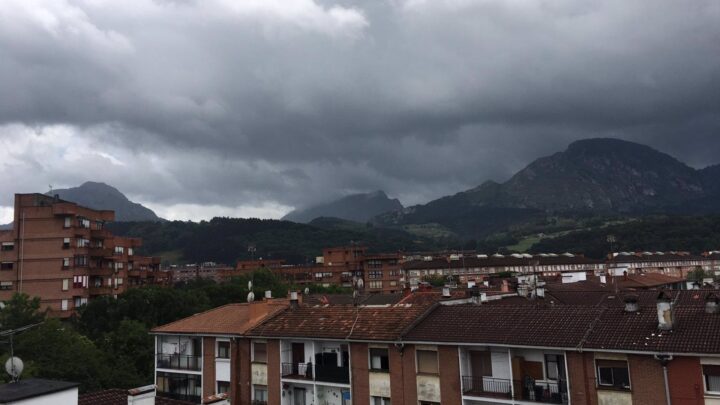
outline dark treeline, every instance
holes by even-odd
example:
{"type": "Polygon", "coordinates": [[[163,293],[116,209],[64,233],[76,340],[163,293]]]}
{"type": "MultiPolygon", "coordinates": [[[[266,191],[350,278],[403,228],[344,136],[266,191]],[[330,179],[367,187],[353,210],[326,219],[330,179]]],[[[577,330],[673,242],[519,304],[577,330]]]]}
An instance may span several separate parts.
{"type": "Polygon", "coordinates": [[[180,261],[189,262],[213,261],[233,264],[237,259],[249,259],[248,246],[252,244],[256,247],[255,257],[274,258],[285,259],[288,263],[301,264],[313,261],[316,256],[321,255],[323,247],[345,246],[351,243],[360,243],[368,247],[370,251],[379,252],[433,250],[444,246],[445,241],[436,241],[411,235],[401,230],[375,227],[361,224],[340,227],[307,225],[286,221],[236,218],[215,218],[209,221],[193,222],[174,221],[170,222],[122,222],[110,224],[109,228],[118,235],[134,236],[143,238],[143,247],[140,251],[145,254],[157,254],[165,252],[180,251],[180,261]]]}
{"type": "Polygon", "coordinates": [[[590,257],[599,258],[605,257],[611,249],[608,239],[608,235],[614,235],[613,250],[618,251],[688,251],[696,253],[720,249],[720,216],[659,216],[649,217],[621,224],[604,227],[597,227],[586,230],[572,232],[556,238],[545,238],[531,247],[531,252],[562,252],[583,253],[590,257]]]}
{"type": "MultiPolygon", "coordinates": [[[[17,294],[0,309],[0,331],[8,330],[37,323],[41,324],[14,337],[14,353],[24,361],[25,367],[22,378],[38,377],[78,382],[82,392],[111,388],[130,388],[145,385],[153,381],[154,339],[149,333],[150,329],[224,304],[247,301],[248,281],[252,278],[255,296],[262,297],[265,290],[271,290],[274,297],[284,297],[292,287],[265,270],[259,270],[248,276],[235,278],[228,282],[219,284],[206,280],[200,280],[168,288],[152,286],[131,289],[117,298],[102,297],[92,300],[70,319],[65,321],[47,317],[40,309],[40,299],[17,294]]],[[[0,342],[0,361],[4,364],[10,353],[9,340],[0,342]]],[[[338,288],[329,289],[311,285],[311,292],[348,292],[338,288]]]]}

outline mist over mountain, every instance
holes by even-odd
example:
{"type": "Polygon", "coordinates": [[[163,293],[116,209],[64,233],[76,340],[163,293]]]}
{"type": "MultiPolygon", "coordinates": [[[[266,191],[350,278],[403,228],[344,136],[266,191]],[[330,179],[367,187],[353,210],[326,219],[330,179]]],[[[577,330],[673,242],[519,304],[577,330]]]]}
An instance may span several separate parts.
{"type": "Polygon", "coordinates": [[[162,221],[163,219],[159,217],[151,210],[138,203],[132,202],[122,193],[117,189],[104,183],[87,181],[78,187],[63,189],[55,189],[47,193],[49,195],[58,195],[61,199],[73,202],[94,209],[111,210],[115,211],[115,221],[119,222],[136,221],[162,221]]]}
{"type": "Polygon", "coordinates": [[[322,217],[329,218],[336,218],[358,222],[365,222],[378,215],[387,212],[401,210],[404,206],[396,199],[390,199],[384,191],[379,190],[371,193],[356,194],[350,195],[328,203],[322,204],[299,210],[294,210],[286,215],[281,219],[301,223],[309,223],[314,219],[322,217]]]}
{"type": "Polygon", "coordinates": [[[478,237],[551,215],[637,215],[681,212],[689,207],[705,212],[720,212],[720,204],[716,198],[720,192],[720,166],[712,166],[702,170],[697,170],[666,154],[644,145],[616,139],[602,139],[577,140],[564,151],[535,160],[504,183],[488,181],[475,188],[396,212],[383,214],[374,219],[375,224],[387,226],[429,224],[436,224],[463,236],[478,237]]]}

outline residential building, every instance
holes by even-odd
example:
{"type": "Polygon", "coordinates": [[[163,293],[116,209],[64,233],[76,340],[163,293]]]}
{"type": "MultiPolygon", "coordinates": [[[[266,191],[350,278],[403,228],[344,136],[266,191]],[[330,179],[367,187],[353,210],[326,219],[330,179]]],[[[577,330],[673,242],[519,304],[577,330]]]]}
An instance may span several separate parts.
{"type": "Polygon", "coordinates": [[[246,360],[230,365],[232,385],[245,395],[232,403],[284,405],[326,404],[339,405],[404,404],[482,405],[505,404],[527,405],[539,403],[603,405],[658,404],[720,404],[720,299],[714,290],[607,292],[599,299],[589,293],[584,301],[576,294],[572,304],[557,301],[549,295],[535,294],[532,299],[518,297],[488,301],[479,299],[480,289],[474,289],[470,301],[448,297],[435,302],[411,296],[431,297],[431,293],[415,293],[389,305],[308,305],[297,300],[235,336],[240,343],[246,360]]]}
{"type": "MultiPolygon", "coordinates": [[[[191,402],[197,404],[216,394],[226,394],[233,404],[250,403],[249,381],[251,373],[256,374],[258,366],[251,364],[250,351],[250,340],[243,337],[246,331],[268,317],[287,307],[290,301],[284,299],[275,299],[269,298],[261,301],[225,305],[175,322],[154,328],[151,332],[155,337],[155,381],[158,396],[191,402]]],[[[260,364],[259,347],[255,347],[253,361],[260,364]]]]}
{"type": "Polygon", "coordinates": [[[70,382],[35,378],[30,378],[0,385],[0,404],[27,405],[44,405],[51,404],[78,405],[78,388],[79,384],[70,382]]]}
{"type": "Polygon", "coordinates": [[[658,273],[687,279],[687,275],[694,270],[701,269],[709,270],[714,268],[712,258],[706,256],[689,254],[689,252],[626,252],[612,253],[607,262],[608,274],[616,276],[621,276],[626,273],[629,274],[658,273]]]}
{"type": "Polygon", "coordinates": [[[0,232],[0,300],[8,300],[15,291],[40,297],[42,306],[49,309],[53,316],[68,317],[74,310],[96,296],[121,294],[129,287],[151,283],[155,283],[160,264],[160,257],[140,257],[134,253],[141,244],[141,239],[114,236],[105,228],[105,224],[114,219],[114,212],[89,209],[76,204],[41,194],[16,194],[13,229],[0,232]]]}

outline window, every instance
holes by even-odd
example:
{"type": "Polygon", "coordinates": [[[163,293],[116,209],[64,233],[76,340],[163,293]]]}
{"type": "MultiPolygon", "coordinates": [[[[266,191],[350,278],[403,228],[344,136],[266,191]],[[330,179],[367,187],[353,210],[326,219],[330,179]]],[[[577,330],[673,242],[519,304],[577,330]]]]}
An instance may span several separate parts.
{"type": "Polygon", "coordinates": [[[14,264],[13,262],[4,262],[0,263],[0,270],[13,270],[14,264]]]}
{"type": "Polygon", "coordinates": [[[702,365],[703,372],[705,385],[705,392],[720,393],[720,365],[702,365]]]}
{"type": "Polygon", "coordinates": [[[229,382],[221,381],[217,381],[217,394],[219,394],[228,393],[230,389],[230,384],[229,382]]]}
{"type": "Polygon", "coordinates": [[[259,363],[267,363],[267,347],[266,343],[254,342],[253,345],[253,361],[259,363]]]}
{"type": "Polygon", "coordinates": [[[417,372],[424,374],[438,374],[438,364],[437,351],[425,350],[417,350],[417,372]]]}
{"type": "Polygon", "coordinates": [[[11,281],[3,281],[1,282],[0,283],[0,290],[12,290],[13,288],[13,282],[11,281]]]}
{"type": "Polygon", "coordinates": [[[14,243],[12,242],[3,242],[1,246],[2,251],[12,251],[14,248],[14,243]]]}
{"type": "Polygon", "coordinates": [[[370,369],[377,371],[389,371],[388,349],[380,348],[370,348],[369,352],[370,356],[370,369]]]}
{"type": "Polygon", "coordinates": [[[76,239],[77,243],[77,247],[80,248],[89,247],[90,243],[90,241],[86,239],[81,238],[77,238],[79,239],[76,239]]]}
{"type": "Polygon", "coordinates": [[[124,253],[124,247],[122,246],[116,246],[114,249],[115,256],[116,255],[123,255],[124,253]]]}
{"type": "Polygon", "coordinates": [[[254,385],[253,388],[253,399],[254,401],[263,402],[267,402],[268,398],[267,397],[267,386],[263,385],[254,385]]]}
{"type": "Polygon", "coordinates": [[[78,219],[78,223],[79,227],[89,229],[90,227],[90,220],[80,217],[78,219]]]}
{"type": "Polygon", "coordinates": [[[545,372],[547,380],[558,380],[560,377],[560,373],[562,357],[558,355],[554,355],[546,354],[545,357],[545,368],[546,368],[545,372]]]}
{"type": "Polygon", "coordinates": [[[70,266],[70,258],[63,258],[62,267],[64,269],[68,269],[70,266]]]}
{"type": "Polygon", "coordinates": [[[69,300],[65,299],[64,298],[61,302],[61,310],[63,311],[67,311],[68,309],[69,300]]]}
{"type": "Polygon", "coordinates": [[[370,405],[391,405],[391,400],[390,398],[374,396],[371,396],[371,398],[370,405]]]}
{"type": "Polygon", "coordinates": [[[70,228],[72,223],[72,218],[68,216],[66,216],[65,218],[64,216],[64,220],[63,227],[66,228],[70,228]]]}
{"type": "Polygon", "coordinates": [[[123,269],[124,265],[122,262],[115,262],[115,270],[119,270],[123,269]]]}
{"type": "Polygon", "coordinates": [[[605,386],[623,389],[630,389],[630,383],[628,365],[627,361],[605,360],[600,359],[596,361],[598,384],[600,386],[605,386]]]}
{"type": "Polygon", "coordinates": [[[131,256],[134,254],[133,250],[134,249],[130,247],[129,249],[128,247],[128,255],[131,256]]]}
{"type": "Polygon", "coordinates": [[[84,255],[79,255],[74,257],[75,266],[78,267],[87,267],[88,265],[88,256],[84,255]]]}
{"type": "Polygon", "coordinates": [[[374,270],[368,272],[368,278],[371,279],[380,279],[383,277],[383,273],[382,271],[374,270]]]}
{"type": "Polygon", "coordinates": [[[88,276],[73,276],[73,288],[86,288],[88,285],[88,276]]]}
{"type": "Polygon", "coordinates": [[[368,288],[373,289],[382,289],[383,286],[382,281],[369,281],[368,284],[368,288]]]}
{"type": "Polygon", "coordinates": [[[86,305],[88,300],[84,297],[74,297],[74,306],[77,308],[83,305],[86,305]]]}
{"type": "Polygon", "coordinates": [[[63,279],[62,282],[62,291],[68,291],[70,283],[70,279],[63,279]]]}
{"type": "Polygon", "coordinates": [[[217,358],[228,359],[230,358],[230,342],[228,341],[217,341],[217,358]]]}
{"type": "Polygon", "coordinates": [[[62,248],[65,249],[69,249],[70,247],[70,238],[63,238],[63,243],[62,248]]]}

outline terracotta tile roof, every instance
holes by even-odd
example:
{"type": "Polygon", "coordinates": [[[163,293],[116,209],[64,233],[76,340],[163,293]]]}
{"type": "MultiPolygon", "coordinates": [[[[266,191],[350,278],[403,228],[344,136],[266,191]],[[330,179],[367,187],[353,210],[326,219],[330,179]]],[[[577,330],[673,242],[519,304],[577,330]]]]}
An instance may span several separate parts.
{"type": "Polygon", "coordinates": [[[436,309],[404,336],[405,340],[414,341],[478,343],[504,345],[518,345],[552,347],[574,347],[582,340],[589,324],[599,315],[600,309],[570,306],[546,306],[538,307],[527,305],[508,306],[483,304],[479,306],[468,305],[458,306],[441,306],[436,309]]]}
{"type": "Polygon", "coordinates": [[[264,319],[266,316],[270,316],[285,308],[289,305],[288,300],[276,299],[276,300],[257,302],[251,304],[245,303],[237,303],[229,304],[187,317],[171,323],[157,327],[151,330],[152,333],[207,334],[230,335],[241,335],[264,319]]]}
{"type": "Polygon", "coordinates": [[[404,340],[449,343],[471,343],[497,345],[573,348],[676,353],[720,354],[720,313],[711,314],[705,313],[705,297],[709,291],[671,291],[670,296],[674,302],[674,328],[670,331],[659,331],[655,300],[658,291],[639,292],[637,296],[640,309],[636,312],[625,312],[623,296],[608,294],[605,303],[597,306],[553,305],[544,304],[460,306],[441,306],[436,308],[404,336],[404,340]]]}
{"type": "Polygon", "coordinates": [[[625,276],[620,276],[614,277],[614,280],[621,289],[636,288],[648,288],[659,287],[684,282],[683,278],[657,273],[645,273],[641,274],[633,274],[625,276]]]}
{"type": "Polygon", "coordinates": [[[428,310],[429,306],[411,305],[399,305],[388,307],[358,307],[343,305],[316,307],[303,306],[279,313],[247,332],[247,336],[270,337],[303,337],[317,339],[338,339],[390,341],[398,339],[405,328],[411,325],[428,310]]]}
{"type": "MultiPolygon", "coordinates": [[[[303,297],[303,303],[310,306],[319,305],[354,305],[352,294],[313,294],[303,297]]],[[[358,297],[357,302],[360,305],[390,305],[398,303],[403,297],[403,295],[398,293],[374,293],[370,294],[366,294],[358,297]]]]}
{"type": "MultiPolygon", "coordinates": [[[[128,401],[128,390],[122,389],[108,389],[79,395],[78,401],[78,405],[96,405],[100,404],[105,405],[127,405],[128,401]]],[[[155,396],[155,405],[190,405],[194,403],[189,402],[172,399],[159,396],[155,396]]]]}

